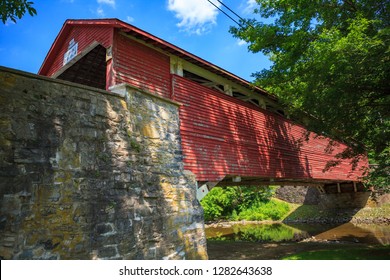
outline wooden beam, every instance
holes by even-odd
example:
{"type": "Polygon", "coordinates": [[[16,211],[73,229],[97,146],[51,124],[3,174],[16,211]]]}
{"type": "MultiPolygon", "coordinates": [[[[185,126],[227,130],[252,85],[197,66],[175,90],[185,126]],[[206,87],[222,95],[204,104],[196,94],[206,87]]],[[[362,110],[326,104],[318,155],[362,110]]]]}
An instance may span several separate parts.
{"type": "Polygon", "coordinates": [[[259,104],[258,104],[251,99],[251,100],[246,101],[258,107],[260,107],[259,104]]]}
{"type": "Polygon", "coordinates": [[[357,192],[357,187],[356,182],[353,182],[354,192],[357,192]]]}
{"type": "Polygon", "coordinates": [[[298,186],[317,187],[321,187],[321,188],[325,185],[322,183],[307,182],[287,181],[281,181],[275,180],[273,181],[265,179],[246,179],[243,177],[241,181],[242,182],[232,182],[231,178],[229,178],[219,182],[217,186],[223,187],[226,186],[267,186],[271,185],[282,186],[298,186]]]}
{"type": "Polygon", "coordinates": [[[219,182],[217,181],[208,181],[206,184],[209,190],[210,190],[216,186],[219,182]]]}
{"type": "Polygon", "coordinates": [[[244,95],[246,96],[235,97],[238,99],[245,101],[247,101],[253,98],[253,95],[244,95]]]}
{"type": "Polygon", "coordinates": [[[317,186],[317,190],[318,189],[320,193],[325,194],[326,193],[324,187],[322,186],[317,186]]]}
{"type": "Polygon", "coordinates": [[[341,190],[340,183],[337,183],[337,189],[338,193],[341,193],[341,190]]]}

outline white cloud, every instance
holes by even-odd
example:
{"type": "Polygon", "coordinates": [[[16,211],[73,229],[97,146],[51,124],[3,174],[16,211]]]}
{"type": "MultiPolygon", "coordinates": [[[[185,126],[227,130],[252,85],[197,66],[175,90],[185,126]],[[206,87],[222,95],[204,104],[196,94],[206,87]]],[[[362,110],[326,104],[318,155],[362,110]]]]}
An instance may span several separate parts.
{"type": "MultiPolygon", "coordinates": [[[[174,12],[176,17],[181,21],[176,25],[180,28],[190,33],[194,33],[199,35],[206,32],[216,23],[216,19],[218,14],[218,9],[206,0],[198,1],[200,0],[168,0],[168,10],[174,12]]],[[[213,3],[220,8],[221,4],[219,2],[215,1],[213,3]]]]}
{"type": "Polygon", "coordinates": [[[104,17],[106,16],[105,11],[103,8],[104,4],[105,5],[111,6],[111,8],[115,9],[116,4],[116,0],[96,0],[99,5],[95,13],[100,17],[104,17]]]}
{"type": "Polygon", "coordinates": [[[5,25],[6,27],[16,24],[16,23],[9,19],[7,19],[5,23],[5,25]]]}
{"type": "Polygon", "coordinates": [[[246,4],[244,4],[243,12],[246,14],[252,14],[254,10],[258,4],[257,4],[256,0],[246,0],[246,4]]]}
{"type": "Polygon", "coordinates": [[[130,23],[134,22],[135,20],[133,17],[129,16],[127,16],[126,19],[127,22],[130,23]]]}
{"type": "Polygon", "coordinates": [[[100,4],[105,4],[109,5],[113,7],[115,7],[116,3],[115,4],[115,0],[97,0],[97,3],[100,4]]]}
{"type": "Polygon", "coordinates": [[[237,40],[238,47],[239,46],[243,46],[247,44],[248,43],[244,40],[241,39],[237,40]]]}
{"type": "Polygon", "coordinates": [[[105,15],[104,10],[100,7],[98,7],[96,11],[96,14],[100,17],[104,17],[105,15]]]}

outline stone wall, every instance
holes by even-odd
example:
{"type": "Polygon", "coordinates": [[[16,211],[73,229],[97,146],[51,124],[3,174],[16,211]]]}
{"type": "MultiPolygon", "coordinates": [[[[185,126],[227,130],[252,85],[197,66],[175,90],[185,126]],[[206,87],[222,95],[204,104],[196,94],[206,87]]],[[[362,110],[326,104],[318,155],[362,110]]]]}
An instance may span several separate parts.
{"type": "Polygon", "coordinates": [[[319,206],[325,209],[337,208],[341,209],[342,208],[363,208],[366,206],[372,192],[352,192],[350,193],[325,194],[320,194],[320,201],[319,206]]]}
{"type": "Polygon", "coordinates": [[[0,67],[0,258],[7,259],[207,259],[202,210],[196,199],[196,185],[194,176],[183,169],[179,129],[178,104],[136,90],[126,86],[113,89],[117,94],[8,69],[0,67]]]}
{"type": "Polygon", "coordinates": [[[275,195],[276,197],[283,200],[291,203],[317,205],[319,202],[320,198],[319,196],[320,194],[316,187],[300,186],[281,186],[276,190],[275,195]]]}
{"type": "Polygon", "coordinates": [[[281,186],[276,191],[275,195],[278,198],[291,203],[317,205],[325,209],[358,208],[363,208],[367,206],[374,207],[379,206],[384,204],[386,200],[385,196],[379,194],[375,197],[375,201],[371,198],[372,194],[371,192],[365,192],[361,191],[357,192],[331,193],[320,193],[316,187],[300,186],[281,186]]]}

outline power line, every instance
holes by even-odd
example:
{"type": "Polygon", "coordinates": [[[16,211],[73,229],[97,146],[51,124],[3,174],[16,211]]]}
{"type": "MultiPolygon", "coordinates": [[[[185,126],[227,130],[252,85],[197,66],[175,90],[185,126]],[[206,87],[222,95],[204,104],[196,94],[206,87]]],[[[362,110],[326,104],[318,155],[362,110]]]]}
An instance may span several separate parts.
{"type": "MultiPolygon", "coordinates": [[[[211,0],[207,0],[207,1],[220,11],[233,21],[238,25],[243,28],[245,28],[241,25],[242,24],[238,22],[232,17],[224,11],[221,8],[214,4],[211,0]]],[[[232,12],[241,19],[243,19],[239,16],[224,4],[221,2],[217,0],[220,3],[227,8],[228,8],[228,10],[232,12]]]]}
{"type": "Polygon", "coordinates": [[[245,21],[241,16],[234,12],[234,11],[221,1],[219,0],[215,0],[221,4],[231,12],[235,15],[242,21],[244,22],[245,21]]]}

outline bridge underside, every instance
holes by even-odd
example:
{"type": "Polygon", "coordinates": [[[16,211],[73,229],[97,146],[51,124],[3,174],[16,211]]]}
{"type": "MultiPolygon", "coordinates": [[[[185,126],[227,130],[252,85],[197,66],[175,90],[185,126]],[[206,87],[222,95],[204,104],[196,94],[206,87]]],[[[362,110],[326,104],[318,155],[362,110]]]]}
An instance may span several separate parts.
{"type": "Polygon", "coordinates": [[[346,193],[359,192],[363,192],[367,191],[367,190],[363,183],[359,182],[349,181],[318,180],[299,180],[280,178],[275,179],[271,178],[249,177],[231,176],[227,176],[222,180],[217,182],[203,181],[198,181],[198,187],[207,186],[208,190],[210,190],[214,187],[244,186],[300,186],[313,187],[317,188],[319,192],[325,194],[346,193]]]}

